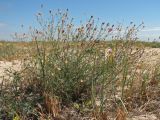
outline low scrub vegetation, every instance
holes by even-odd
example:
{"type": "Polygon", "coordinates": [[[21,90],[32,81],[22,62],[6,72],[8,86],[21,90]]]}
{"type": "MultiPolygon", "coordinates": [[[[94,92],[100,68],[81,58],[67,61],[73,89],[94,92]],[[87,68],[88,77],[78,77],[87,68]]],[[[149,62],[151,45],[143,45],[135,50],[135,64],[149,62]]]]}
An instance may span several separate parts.
{"type": "MultiPolygon", "coordinates": [[[[145,47],[142,43],[138,43],[136,35],[139,29],[143,28],[143,23],[137,26],[131,22],[128,27],[124,28],[120,25],[113,25],[103,22],[98,24],[92,15],[87,22],[80,25],[74,25],[74,19],[70,19],[68,15],[68,10],[63,12],[58,10],[56,13],[49,11],[49,15],[50,19],[45,19],[42,13],[37,13],[37,21],[40,25],[39,29],[31,28],[30,35],[28,39],[32,40],[27,47],[27,52],[22,52],[23,58],[22,63],[23,65],[21,71],[10,71],[11,80],[6,81],[5,77],[0,84],[0,102],[1,106],[0,111],[0,119],[12,119],[16,120],[23,119],[58,119],[62,120],[81,119],[89,119],[106,120],[111,118],[115,118],[118,120],[123,120],[135,109],[144,109],[147,102],[154,100],[159,100],[160,68],[158,62],[154,68],[147,67],[142,58],[145,47]],[[107,42],[109,39],[112,41],[107,42]]],[[[0,56],[5,57],[5,55],[10,56],[10,52],[3,51],[4,46],[0,50],[0,56]]],[[[152,108],[148,108],[147,111],[152,111],[152,108]]],[[[14,55],[16,51],[12,51],[14,55]]]]}

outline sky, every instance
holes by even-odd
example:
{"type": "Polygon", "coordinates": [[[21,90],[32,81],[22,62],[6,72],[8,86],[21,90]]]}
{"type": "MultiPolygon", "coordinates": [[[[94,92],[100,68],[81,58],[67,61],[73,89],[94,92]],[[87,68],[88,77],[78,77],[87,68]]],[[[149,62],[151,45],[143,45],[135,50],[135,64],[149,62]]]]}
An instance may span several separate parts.
{"type": "Polygon", "coordinates": [[[101,21],[109,22],[113,24],[120,23],[125,24],[123,25],[128,25],[131,21],[138,25],[139,24],[143,21],[144,22],[146,27],[139,33],[139,37],[142,39],[146,40],[149,38],[151,40],[159,38],[160,34],[160,14],[159,16],[160,8],[160,0],[0,0],[0,40],[10,40],[12,39],[11,35],[15,32],[17,32],[22,31],[20,26],[23,24],[24,26],[24,30],[27,30],[29,26],[32,26],[36,24],[36,19],[35,14],[41,10],[41,4],[43,4],[44,8],[43,6],[44,11],[52,9],[52,10],[63,9],[61,10],[69,9],[69,14],[77,20],[77,21],[86,20],[92,15],[96,18],[100,18],[101,21]]]}

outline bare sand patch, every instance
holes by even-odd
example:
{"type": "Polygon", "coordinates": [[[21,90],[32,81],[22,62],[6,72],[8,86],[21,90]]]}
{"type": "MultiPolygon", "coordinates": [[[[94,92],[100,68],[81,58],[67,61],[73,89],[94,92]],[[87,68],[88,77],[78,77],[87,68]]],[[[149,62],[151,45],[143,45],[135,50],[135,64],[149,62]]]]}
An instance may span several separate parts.
{"type": "Polygon", "coordinates": [[[12,61],[8,62],[10,61],[0,61],[0,84],[4,78],[5,79],[6,79],[10,77],[8,74],[8,71],[20,71],[21,69],[21,62],[19,60],[16,60],[12,61]]]}

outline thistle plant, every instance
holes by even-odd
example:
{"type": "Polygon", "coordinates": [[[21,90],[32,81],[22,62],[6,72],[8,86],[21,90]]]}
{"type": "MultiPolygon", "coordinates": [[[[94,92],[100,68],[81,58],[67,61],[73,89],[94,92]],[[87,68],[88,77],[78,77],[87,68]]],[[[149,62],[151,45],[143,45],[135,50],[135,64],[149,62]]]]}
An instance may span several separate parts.
{"type": "Polygon", "coordinates": [[[136,35],[139,29],[143,28],[143,23],[137,26],[132,23],[125,30],[121,25],[115,26],[108,23],[102,22],[99,27],[96,21],[92,15],[86,23],[81,23],[78,27],[74,25],[74,18],[69,19],[68,10],[62,12],[59,10],[55,13],[49,10],[49,19],[44,19],[42,13],[38,13],[36,17],[38,22],[40,26],[40,29],[31,29],[31,38],[35,44],[36,48],[34,51],[36,51],[36,57],[37,75],[38,75],[44,90],[49,92],[49,94],[55,95],[60,97],[63,102],[70,101],[82,101],[79,99],[84,99],[89,98],[89,94],[91,96],[93,107],[98,96],[100,95],[101,103],[101,110],[107,93],[105,92],[107,87],[112,83],[112,89],[115,89],[119,76],[122,76],[121,80],[121,97],[123,101],[124,91],[130,79],[134,78],[134,75],[128,76],[130,74],[134,71],[134,66],[143,53],[143,48],[135,48],[134,44],[136,39],[137,39],[136,35]],[[102,42],[108,40],[110,37],[115,43],[111,47],[104,48],[108,46],[103,46],[102,42]],[[100,94],[98,92],[96,95],[96,89],[99,85],[100,89],[100,94]],[[108,54],[106,53],[107,48],[108,49],[108,54]]]}
{"type": "MultiPolygon", "coordinates": [[[[26,95],[35,94],[37,95],[30,101],[32,104],[28,105],[36,114],[41,113],[49,113],[53,118],[59,116],[59,112],[65,106],[76,106],[76,108],[80,110],[86,106],[93,111],[95,118],[101,119],[102,115],[107,111],[107,105],[111,99],[118,109],[122,107],[127,111],[127,101],[129,97],[134,97],[134,93],[135,81],[138,77],[136,75],[141,74],[139,78],[141,82],[141,97],[147,90],[147,83],[149,78],[143,68],[143,70],[137,67],[138,65],[142,65],[142,60],[141,58],[144,52],[144,48],[137,45],[137,34],[139,30],[143,29],[144,23],[137,26],[131,22],[128,27],[124,28],[121,24],[115,25],[109,24],[111,23],[102,22],[98,19],[95,19],[93,15],[85,23],[75,24],[74,19],[70,18],[68,10],[63,11],[59,10],[55,11],[49,10],[47,20],[43,13],[37,13],[36,18],[39,26],[34,27],[30,27],[30,34],[28,34],[30,42],[29,55],[26,61],[24,61],[24,68],[21,72],[21,77],[17,76],[20,74],[15,74],[14,87],[16,86],[16,91],[24,90],[26,95]],[[34,100],[40,101],[40,104],[36,104],[34,100]],[[36,110],[31,107],[36,106],[36,110]]],[[[158,79],[159,74],[155,72],[155,79],[158,79]]],[[[25,109],[21,109],[21,112],[24,113],[25,109]]],[[[17,95],[24,97],[22,93],[17,95]]],[[[20,99],[21,104],[24,99],[20,99]]],[[[16,113],[20,111],[15,109],[16,113]]],[[[26,108],[25,104],[23,107],[26,108]]]]}

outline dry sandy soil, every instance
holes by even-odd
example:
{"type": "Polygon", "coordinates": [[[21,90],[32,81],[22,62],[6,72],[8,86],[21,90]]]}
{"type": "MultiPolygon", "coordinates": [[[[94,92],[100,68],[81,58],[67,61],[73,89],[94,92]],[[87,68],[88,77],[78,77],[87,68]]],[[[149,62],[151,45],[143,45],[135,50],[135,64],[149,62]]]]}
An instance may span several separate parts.
{"type": "Polygon", "coordinates": [[[7,78],[12,77],[7,74],[12,71],[17,71],[21,70],[21,62],[17,60],[12,61],[8,62],[10,61],[0,61],[0,84],[4,78],[5,79],[7,80],[7,78]]]}
{"type": "Polygon", "coordinates": [[[142,58],[143,58],[145,63],[152,65],[156,65],[154,64],[160,60],[160,48],[146,48],[144,52],[144,54],[142,58]]]}
{"type": "MultiPolygon", "coordinates": [[[[16,70],[16,71],[21,69],[21,62],[17,60],[15,60],[11,62],[5,61],[0,61],[0,82],[1,84],[2,80],[9,77],[7,74],[6,70],[9,69],[9,70],[13,69],[11,70],[16,70]]],[[[145,52],[142,58],[145,62],[146,63],[150,65],[153,65],[159,60],[160,56],[160,48],[147,48],[146,47],[145,52]]],[[[157,118],[156,115],[152,114],[148,114],[150,113],[146,114],[135,116],[131,118],[128,118],[128,120],[160,120],[160,118],[157,118]]]]}

